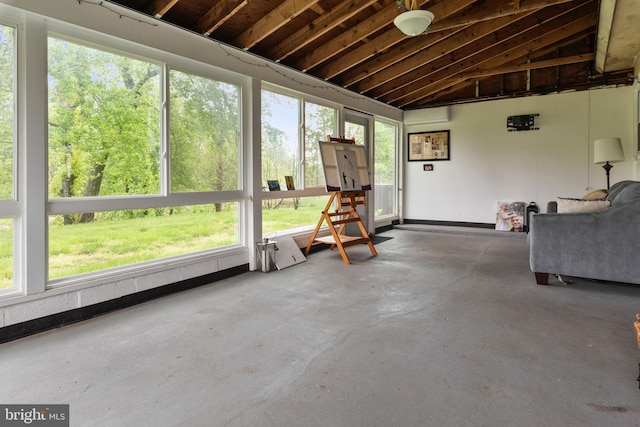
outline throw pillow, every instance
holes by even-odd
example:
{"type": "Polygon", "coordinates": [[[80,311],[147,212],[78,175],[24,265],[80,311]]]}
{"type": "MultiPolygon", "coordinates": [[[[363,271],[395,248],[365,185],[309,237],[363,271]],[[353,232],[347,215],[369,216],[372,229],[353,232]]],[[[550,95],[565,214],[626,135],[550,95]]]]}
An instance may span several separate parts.
{"type": "Polygon", "coordinates": [[[605,189],[599,189],[590,192],[584,196],[583,195],[582,199],[589,200],[605,200],[607,196],[607,190],[605,189]]]}
{"type": "Polygon", "coordinates": [[[579,199],[563,198],[557,197],[557,205],[558,203],[557,212],[560,213],[575,213],[596,212],[604,209],[610,206],[610,202],[605,200],[589,200],[579,199]]]}

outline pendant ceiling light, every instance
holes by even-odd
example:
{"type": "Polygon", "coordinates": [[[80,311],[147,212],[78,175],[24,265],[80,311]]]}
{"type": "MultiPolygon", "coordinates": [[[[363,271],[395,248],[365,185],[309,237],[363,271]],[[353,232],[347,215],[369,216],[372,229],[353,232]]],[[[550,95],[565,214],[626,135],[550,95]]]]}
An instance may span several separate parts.
{"type": "Polygon", "coordinates": [[[432,12],[418,9],[415,9],[415,0],[412,0],[410,5],[411,9],[407,9],[407,8],[402,0],[397,0],[398,6],[406,11],[397,16],[394,20],[394,25],[403,33],[408,36],[414,36],[425,33],[432,22],[434,18],[434,14],[432,12]]]}

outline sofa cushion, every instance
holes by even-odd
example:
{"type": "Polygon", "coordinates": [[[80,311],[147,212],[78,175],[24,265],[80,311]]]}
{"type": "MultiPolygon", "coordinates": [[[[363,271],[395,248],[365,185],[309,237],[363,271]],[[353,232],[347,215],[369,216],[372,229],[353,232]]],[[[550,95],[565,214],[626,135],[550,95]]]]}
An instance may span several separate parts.
{"type": "Polygon", "coordinates": [[[612,206],[617,206],[621,205],[640,201],[640,182],[635,182],[635,183],[625,186],[617,195],[611,202],[612,206]]]}
{"type": "Polygon", "coordinates": [[[591,200],[579,199],[565,198],[557,197],[557,213],[573,213],[596,212],[604,209],[610,206],[611,202],[607,200],[591,200]]]}
{"type": "Polygon", "coordinates": [[[630,180],[625,180],[616,183],[612,185],[608,191],[607,195],[606,200],[613,201],[618,195],[618,194],[628,186],[632,184],[636,183],[636,181],[630,180]]]}

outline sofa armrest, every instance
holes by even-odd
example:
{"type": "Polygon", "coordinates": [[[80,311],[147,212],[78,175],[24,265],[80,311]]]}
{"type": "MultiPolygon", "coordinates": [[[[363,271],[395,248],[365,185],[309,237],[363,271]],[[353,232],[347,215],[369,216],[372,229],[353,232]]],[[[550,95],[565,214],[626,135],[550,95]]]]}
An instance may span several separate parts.
{"type": "Polygon", "coordinates": [[[558,213],[532,215],[528,238],[530,247],[530,268],[535,273],[548,273],[587,278],[633,283],[640,283],[640,264],[635,260],[640,252],[640,204],[622,206],[608,208],[599,212],[558,214],[558,213]]]}

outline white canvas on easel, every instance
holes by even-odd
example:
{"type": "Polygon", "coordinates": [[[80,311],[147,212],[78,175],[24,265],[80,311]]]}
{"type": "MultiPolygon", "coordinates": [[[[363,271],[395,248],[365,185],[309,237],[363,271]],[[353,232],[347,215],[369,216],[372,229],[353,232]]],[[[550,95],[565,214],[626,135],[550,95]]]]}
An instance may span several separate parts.
{"type": "Polygon", "coordinates": [[[278,270],[280,270],[300,263],[306,261],[306,258],[301,251],[291,236],[280,236],[275,239],[277,249],[275,257],[275,263],[278,270]]]}
{"type": "MultiPolygon", "coordinates": [[[[365,147],[361,145],[319,141],[319,145],[325,178],[326,188],[328,192],[338,191],[357,191],[362,190],[367,191],[372,189],[365,147]],[[337,160],[340,158],[344,159],[344,153],[352,160],[355,155],[355,161],[359,183],[356,190],[351,189],[347,190],[343,189],[344,182],[338,170],[338,165],[337,160]]],[[[350,185],[354,186],[353,181],[350,185]]]]}
{"type": "Polygon", "coordinates": [[[340,181],[340,191],[351,191],[362,190],[362,186],[360,182],[359,173],[357,165],[356,154],[354,151],[345,150],[335,151],[338,174],[340,181]]]}

